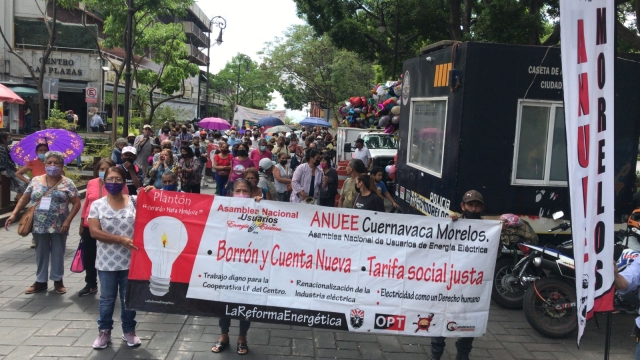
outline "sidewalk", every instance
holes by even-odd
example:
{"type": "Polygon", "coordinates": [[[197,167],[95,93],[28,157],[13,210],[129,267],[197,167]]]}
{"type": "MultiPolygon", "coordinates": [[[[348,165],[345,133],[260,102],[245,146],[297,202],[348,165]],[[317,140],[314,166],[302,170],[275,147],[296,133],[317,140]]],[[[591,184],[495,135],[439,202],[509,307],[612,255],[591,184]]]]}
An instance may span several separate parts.
{"type": "MultiPolygon", "coordinates": [[[[99,295],[78,298],[77,293],[84,285],[84,274],[66,273],[64,280],[68,294],[56,295],[51,281],[49,291],[25,296],[24,291],[35,279],[35,250],[29,249],[30,237],[23,238],[15,234],[15,224],[10,232],[1,231],[0,242],[0,359],[71,359],[75,358],[98,359],[239,359],[234,346],[238,329],[236,320],[232,321],[231,347],[221,354],[213,354],[210,350],[219,333],[216,318],[210,318],[139,312],[137,331],[143,344],[137,349],[128,348],[120,338],[122,334],[119,318],[119,304],[114,315],[113,343],[107,349],[96,351],[91,346],[98,333],[97,323],[99,295]]],[[[398,360],[429,359],[430,339],[425,337],[393,336],[340,332],[258,323],[254,322],[248,336],[250,352],[241,359],[378,359],[398,360]]],[[[473,359],[581,359],[603,359],[605,315],[598,316],[602,329],[597,329],[593,320],[589,323],[579,350],[574,337],[559,340],[540,337],[527,323],[521,310],[504,310],[492,304],[487,334],[474,342],[473,359]]],[[[613,335],[610,359],[633,359],[635,344],[631,336],[635,315],[613,315],[613,335]]],[[[67,270],[79,241],[79,215],[72,224],[65,257],[67,270]]],[[[453,359],[455,355],[454,340],[450,339],[444,359],[453,359]]],[[[213,194],[213,187],[203,188],[203,193],[213,194]]]]}

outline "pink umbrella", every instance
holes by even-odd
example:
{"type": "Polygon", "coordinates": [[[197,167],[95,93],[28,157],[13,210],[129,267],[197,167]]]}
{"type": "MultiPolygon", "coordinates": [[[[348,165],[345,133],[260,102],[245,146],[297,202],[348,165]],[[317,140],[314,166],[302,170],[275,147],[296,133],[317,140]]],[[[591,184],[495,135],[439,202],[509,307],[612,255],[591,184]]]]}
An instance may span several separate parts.
{"type": "Polygon", "coordinates": [[[11,103],[24,104],[25,102],[22,98],[15,93],[4,85],[0,84],[0,102],[6,102],[11,103]]]}
{"type": "Polygon", "coordinates": [[[231,128],[230,124],[227,120],[219,118],[209,117],[210,118],[205,118],[201,120],[197,125],[201,128],[213,130],[226,130],[231,128]]]}

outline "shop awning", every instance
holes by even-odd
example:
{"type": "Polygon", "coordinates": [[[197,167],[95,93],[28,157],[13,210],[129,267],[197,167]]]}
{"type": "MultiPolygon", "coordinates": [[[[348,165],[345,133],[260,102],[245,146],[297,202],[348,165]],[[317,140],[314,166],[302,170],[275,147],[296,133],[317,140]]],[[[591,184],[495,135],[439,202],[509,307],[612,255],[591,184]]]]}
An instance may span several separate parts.
{"type": "Polygon", "coordinates": [[[17,87],[6,86],[8,87],[14,92],[23,98],[34,98],[38,96],[38,92],[37,89],[32,88],[28,87],[16,86],[17,87]]]}

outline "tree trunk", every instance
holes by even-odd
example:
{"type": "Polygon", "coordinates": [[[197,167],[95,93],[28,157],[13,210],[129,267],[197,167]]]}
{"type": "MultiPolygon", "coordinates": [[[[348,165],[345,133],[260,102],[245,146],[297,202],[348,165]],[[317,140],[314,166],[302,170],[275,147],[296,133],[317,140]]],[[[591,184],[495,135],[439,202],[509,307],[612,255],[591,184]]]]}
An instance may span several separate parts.
{"type": "Polygon", "coordinates": [[[452,40],[462,40],[461,23],[461,7],[460,0],[449,0],[450,10],[450,35],[452,40]]]}
{"type": "Polygon", "coordinates": [[[528,45],[540,45],[540,17],[541,1],[537,0],[532,0],[530,4],[529,9],[530,14],[535,22],[529,31],[529,36],[528,45]]]}
{"type": "Polygon", "coordinates": [[[462,28],[463,34],[467,34],[470,33],[471,20],[472,12],[472,0],[464,0],[464,5],[465,7],[464,12],[464,16],[462,19],[462,28]]]}
{"type": "Polygon", "coordinates": [[[116,134],[118,125],[118,119],[117,121],[118,113],[118,101],[119,85],[119,81],[121,77],[121,72],[115,71],[114,88],[112,98],[112,134],[116,134]]]}

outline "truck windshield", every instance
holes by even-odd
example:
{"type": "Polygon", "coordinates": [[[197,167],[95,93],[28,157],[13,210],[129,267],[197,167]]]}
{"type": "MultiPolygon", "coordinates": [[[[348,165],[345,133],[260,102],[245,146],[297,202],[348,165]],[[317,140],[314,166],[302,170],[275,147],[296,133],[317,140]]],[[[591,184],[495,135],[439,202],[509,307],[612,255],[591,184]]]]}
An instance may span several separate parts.
{"type": "Polygon", "coordinates": [[[373,134],[371,135],[365,135],[363,138],[365,146],[369,149],[398,149],[398,143],[393,135],[377,134],[373,134]]]}

